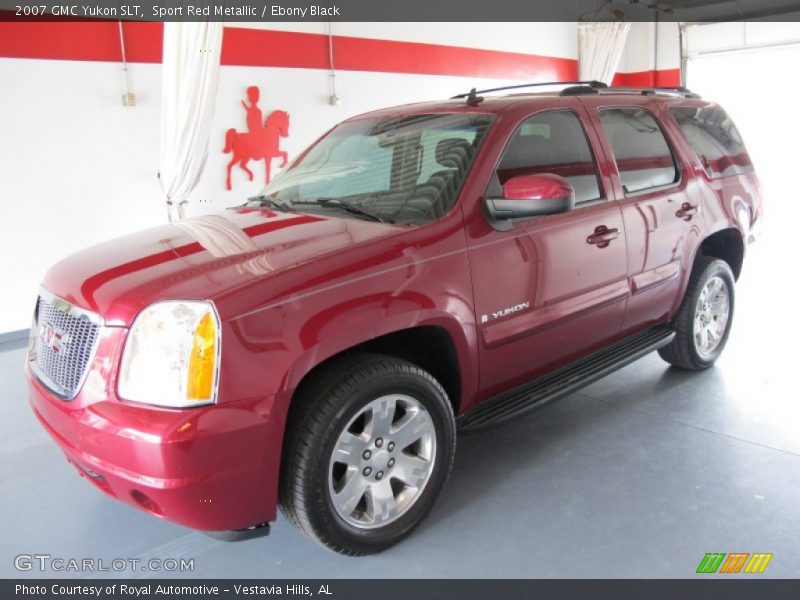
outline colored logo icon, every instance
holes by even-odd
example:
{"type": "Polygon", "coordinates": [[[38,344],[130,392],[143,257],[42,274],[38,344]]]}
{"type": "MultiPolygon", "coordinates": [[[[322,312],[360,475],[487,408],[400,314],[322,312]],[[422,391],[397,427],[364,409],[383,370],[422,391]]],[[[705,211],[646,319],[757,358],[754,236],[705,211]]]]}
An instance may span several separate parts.
{"type": "Polygon", "coordinates": [[[773,557],[773,553],[706,553],[697,568],[696,573],[703,574],[711,574],[715,573],[724,574],[736,574],[740,573],[753,574],[762,574],[773,557]]]}

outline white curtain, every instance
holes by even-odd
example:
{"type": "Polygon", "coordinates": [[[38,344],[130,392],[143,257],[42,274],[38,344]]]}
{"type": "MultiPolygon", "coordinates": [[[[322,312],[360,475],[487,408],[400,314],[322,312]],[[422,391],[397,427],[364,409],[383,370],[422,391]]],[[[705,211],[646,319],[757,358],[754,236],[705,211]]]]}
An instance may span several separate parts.
{"type": "Polygon", "coordinates": [[[209,139],[217,91],[223,30],[222,22],[168,22],[164,24],[163,45],[160,181],[167,204],[170,221],[183,218],[187,199],[199,179],[207,158],[209,139]]]}
{"type": "Polygon", "coordinates": [[[596,80],[610,85],[615,74],[622,54],[630,27],[630,23],[614,22],[579,22],[578,28],[579,80],[596,80]]]}

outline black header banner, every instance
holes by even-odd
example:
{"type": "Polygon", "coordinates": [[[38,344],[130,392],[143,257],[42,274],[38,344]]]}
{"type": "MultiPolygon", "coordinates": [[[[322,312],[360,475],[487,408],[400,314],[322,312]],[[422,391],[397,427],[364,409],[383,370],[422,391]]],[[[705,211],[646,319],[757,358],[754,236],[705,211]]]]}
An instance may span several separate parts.
{"type": "Polygon", "coordinates": [[[715,21],[748,20],[785,21],[800,20],[800,2],[796,0],[595,0],[260,0],[79,0],[0,0],[0,20],[104,19],[138,21],[247,21],[251,22],[312,21],[397,22],[549,22],[587,20],[711,22],[715,21]]]}

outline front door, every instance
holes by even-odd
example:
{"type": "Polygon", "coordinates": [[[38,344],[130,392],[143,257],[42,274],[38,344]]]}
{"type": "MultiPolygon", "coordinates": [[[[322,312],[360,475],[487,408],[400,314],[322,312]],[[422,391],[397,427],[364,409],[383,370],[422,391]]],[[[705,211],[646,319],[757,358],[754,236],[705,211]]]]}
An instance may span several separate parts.
{"type": "Polygon", "coordinates": [[[502,195],[502,184],[512,176],[545,173],[561,175],[570,182],[576,192],[576,207],[569,213],[518,220],[506,231],[496,230],[483,215],[468,232],[469,255],[473,276],[474,297],[481,345],[480,364],[482,397],[489,397],[597,349],[620,332],[628,292],[625,234],[620,208],[611,195],[607,173],[598,172],[598,164],[605,170],[604,161],[596,161],[589,139],[596,140],[596,133],[585,126],[583,109],[576,103],[576,110],[548,110],[524,118],[512,135],[499,161],[486,193],[489,198],[502,195]]]}

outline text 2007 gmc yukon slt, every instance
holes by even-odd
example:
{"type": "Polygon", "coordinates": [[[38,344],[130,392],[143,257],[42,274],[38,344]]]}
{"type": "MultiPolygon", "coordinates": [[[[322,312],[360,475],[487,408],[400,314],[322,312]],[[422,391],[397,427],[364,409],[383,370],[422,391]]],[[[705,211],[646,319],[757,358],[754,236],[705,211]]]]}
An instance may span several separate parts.
{"type": "Polygon", "coordinates": [[[726,343],[734,310],[734,284],[762,209],[757,179],[739,134],[723,109],[684,90],[624,89],[579,82],[560,91],[484,98],[474,91],[451,100],[382,110],[344,121],[295,159],[258,197],[222,213],[164,225],[90,248],[63,260],[47,273],[38,299],[27,364],[32,408],[79,472],[107,494],[188,527],[215,532],[266,532],[279,507],[301,531],[334,550],[353,555],[377,552],[401,540],[421,522],[440,493],[453,463],[457,430],[487,427],[564,395],[655,349],[674,366],[697,371],[712,366],[726,343]]]}

